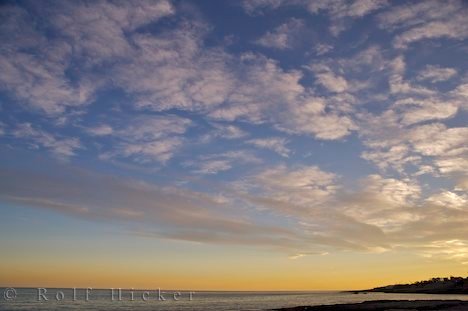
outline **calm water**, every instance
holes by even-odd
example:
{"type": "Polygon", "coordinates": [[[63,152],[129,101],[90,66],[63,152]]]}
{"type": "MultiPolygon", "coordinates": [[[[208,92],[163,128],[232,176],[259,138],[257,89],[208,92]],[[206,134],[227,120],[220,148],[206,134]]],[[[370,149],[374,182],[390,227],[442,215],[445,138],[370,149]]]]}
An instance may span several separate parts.
{"type": "MultiPolygon", "coordinates": [[[[122,301],[118,301],[118,293],[114,294],[115,300],[111,301],[111,290],[93,290],[90,294],[88,303],[85,299],[85,292],[82,288],[77,290],[76,301],[73,301],[73,291],[69,289],[47,289],[46,297],[48,301],[38,302],[38,289],[16,289],[16,298],[10,301],[5,299],[5,289],[1,287],[0,310],[95,310],[194,310],[198,311],[207,310],[262,310],[303,305],[315,305],[360,302],[368,300],[387,300],[448,299],[468,300],[468,295],[437,295],[415,294],[387,294],[379,293],[355,294],[336,292],[195,292],[190,302],[189,292],[182,292],[179,301],[174,301],[172,296],[168,294],[162,294],[166,301],[158,301],[158,291],[149,291],[148,301],[142,301],[143,291],[134,291],[134,301],[131,301],[130,291],[122,290],[122,301]],[[59,291],[63,293],[63,301],[56,301],[56,296],[59,291]]],[[[7,298],[14,296],[13,292],[8,292],[7,298]]],[[[59,300],[62,294],[58,293],[59,300]]],[[[175,291],[164,291],[171,293],[175,291]]]]}

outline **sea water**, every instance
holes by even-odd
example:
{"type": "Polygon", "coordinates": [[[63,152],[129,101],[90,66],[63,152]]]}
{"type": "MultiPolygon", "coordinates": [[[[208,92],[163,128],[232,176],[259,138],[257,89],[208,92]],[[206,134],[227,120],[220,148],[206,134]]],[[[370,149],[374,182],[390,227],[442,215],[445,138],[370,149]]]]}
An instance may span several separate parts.
{"type": "Polygon", "coordinates": [[[122,290],[120,300],[117,290],[103,289],[97,289],[89,290],[86,298],[86,289],[53,289],[19,288],[12,289],[0,288],[0,310],[49,310],[53,311],[78,310],[159,310],[163,311],[188,310],[198,311],[213,310],[265,310],[285,307],[347,303],[355,303],[372,300],[468,300],[468,295],[440,295],[418,294],[394,294],[378,293],[356,294],[344,292],[329,291],[295,292],[222,292],[185,291],[155,290],[142,291],[138,290],[122,290]]]}

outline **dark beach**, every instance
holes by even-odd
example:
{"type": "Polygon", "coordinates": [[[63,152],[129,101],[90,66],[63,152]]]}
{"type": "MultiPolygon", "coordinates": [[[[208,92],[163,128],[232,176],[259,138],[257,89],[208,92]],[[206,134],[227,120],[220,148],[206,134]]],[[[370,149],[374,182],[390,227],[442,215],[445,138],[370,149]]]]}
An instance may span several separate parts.
{"type": "Polygon", "coordinates": [[[301,306],[290,308],[275,309],[275,310],[288,311],[358,311],[393,311],[400,310],[398,311],[409,310],[413,311],[420,310],[439,310],[462,311],[468,310],[468,301],[454,300],[416,300],[412,301],[402,300],[382,300],[378,301],[369,301],[361,303],[313,306],[301,306]]]}

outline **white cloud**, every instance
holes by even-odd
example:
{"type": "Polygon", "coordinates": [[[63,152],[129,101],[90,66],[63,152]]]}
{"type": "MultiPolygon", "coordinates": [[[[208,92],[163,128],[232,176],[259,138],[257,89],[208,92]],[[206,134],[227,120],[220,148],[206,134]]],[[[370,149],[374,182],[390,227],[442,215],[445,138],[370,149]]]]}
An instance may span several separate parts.
{"type": "MultiPolygon", "coordinates": [[[[89,103],[90,97],[94,87],[85,82],[77,86],[72,86],[65,78],[65,67],[60,61],[52,60],[36,55],[12,52],[12,53],[5,52],[0,54],[0,79],[2,87],[13,94],[20,102],[25,103],[37,110],[50,115],[55,115],[63,113],[68,108],[78,108],[89,103]]],[[[54,46],[52,43],[48,48],[49,53],[63,53],[62,48],[69,49],[69,47],[54,46]]]]}
{"type": "Polygon", "coordinates": [[[45,131],[38,129],[34,128],[31,123],[20,123],[13,131],[13,135],[18,138],[29,140],[34,148],[42,147],[48,149],[56,156],[60,158],[67,158],[74,155],[76,150],[82,148],[79,138],[60,138],[53,135],[45,131]]]}
{"type": "Polygon", "coordinates": [[[280,125],[282,129],[294,133],[302,133],[313,134],[317,138],[323,140],[334,140],[341,139],[349,135],[351,131],[356,129],[356,125],[350,117],[341,115],[337,113],[329,113],[327,114],[315,111],[320,106],[325,107],[326,105],[321,98],[319,98],[296,107],[293,112],[293,119],[286,121],[284,125],[280,125]]]}
{"type": "Polygon", "coordinates": [[[468,127],[452,128],[448,128],[442,124],[438,123],[423,125],[413,129],[408,132],[408,140],[412,143],[414,150],[423,155],[430,156],[454,156],[459,155],[467,151],[468,135],[468,127]]]}
{"type": "Polygon", "coordinates": [[[286,147],[287,141],[286,139],[282,138],[274,137],[270,137],[272,138],[256,139],[252,139],[245,142],[252,145],[253,145],[259,148],[268,149],[269,149],[275,152],[284,157],[288,157],[291,151],[286,147]]]}
{"type": "Polygon", "coordinates": [[[178,149],[183,146],[184,140],[182,136],[186,131],[188,127],[192,124],[191,120],[171,115],[164,115],[160,116],[152,116],[138,117],[130,121],[127,125],[120,128],[113,129],[111,134],[115,141],[115,146],[112,150],[105,152],[101,155],[101,159],[106,159],[114,157],[130,157],[135,161],[141,163],[153,162],[154,161],[164,163],[171,159],[178,149]]]}
{"type": "MultiPolygon", "coordinates": [[[[335,110],[344,105],[328,106],[314,114],[308,108],[312,90],[302,86],[303,73],[299,70],[284,70],[276,61],[257,54],[248,53],[238,56],[230,55],[220,47],[206,47],[203,42],[210,28],[198,18],[176,22],[175,27],[153,34],[134,31],[139,27],[173,14],[175,9],[167,1],[145,2],[130,8],[127,4],[100,2],[87,6],[77,3],[64,4],[58,8],[44,6],[44,12],[56,12],[50,22],[65,39],[62,46],[39,34],[28,22],[25,31],[31,32],[33,40],[24,40],[23,45],[38,50],[37,54],[12,53],[5,61],[4,86],[16,96],[50,115],[62,114],[59,121],[62,125],[77,118],[70,118],[77,109],[83,110],[93,101],[96,90],[109,86],[121,88],[129,97],[131,106],[140,110],[164,111],[178,109],[207,115],[211,119],[228,121],[241,120],[256,123],[265,123],[292,133],[307,133],[322,139],[339,139],[349,134],[352,129],[352,119],[335,110]],[[14,61],[14,57],[31,58],[30,71],[9,64],[14,61]],[[83,64],[76,79],[71,81],[65,73],[77,69],[70,65],[78,61],[83,64]],[[294,122],[297,112],[307,110],[309,121],[294,122]],[[63,14],[62,6],[68,8],[67,15],[63,14]],[[94,19],[98,14],[102,19],[94,19]],[[334,121],[343,121],[337,125],[334,121]]],[[[343,77],[324,74],[322,78],[328,87],[340,92],[347,86],[343,77]],[[338,86],[331,86],[335,82],[339,82],[338,86]]],[[[239,132],[229,134],[233,138],[243,135],[239,132]]],[[[292,19],[291,24],[298,26],[302,22],[292,19]]],[[[22,59],[17,64],[25,65],[26,61],[22,59]]]]}
{"type": "Polygon", "coordinates": [[[425,200],[428,202],[442,207],[449,208],[461,209],[468,205],[468,200],[466,195],[460,195],[456,193],[449,191],[445,191],[432,195],[428,198],[425,200]]]}
{"type": "Polygon", "coordinates": [[[387,230],[394,230],[407,223],[419,220],[420,216],[415,210],[411,208],[419,198],[422,190],[416,182],[409,180],[401,180],[390,178],[385,178],[379,175],[370,175],[362,181],[362,189],[358,190],[351,199],[345,200],[341,203],[346,214],[366,223],[375,225],[387,230]]]}
{"type": "Polygon", "coordinates": [[[404,172],[404,166],[410,163],[414,163],[419,161],[421,157],[411,156],[409,154],[410,150],[408,146],[404,144],[396,145],[384,150],[370,150],[362,152],[362,158],[370,161],[376,164],[381,170],[385,170],[390,167],[394,167],[398,172],[404,172]]]}
{"type": "Polygon", "coordinates": [[[213,154],[201,156],[197,160],[188,161],[184,163],[186,166],[196,168],[192,171],[197,174],[217,174],[218,172],[227,171],[235,166],[239,166],[243,164],[257,164],[263,161],[253,153],[249,151],[245,150],[239,150],[237,151],[229,151],[217,154],[213,154]]]}
{"type": "Polygon", "coordinates": [[[201,140],[206,143],[210,141],[215,138],[233,139],[237,139],[242,138],[248,136],[248,133],[237,126],[229,124],[219,123],[211,123],[213,129],[208,133],[202,136],[201,140]]]}
{"type": "Polygon", "coordinates": [[[418,41],[426,39],[443,38],[449,38],[458,40],[462,40],[468,36],[468,27],[465,23],[467,11],[462,2],[454,0],[442,3],[438,1],[427,1],[410,3],[394,7],[379,15],[379,19],[380,27],[391,31],[397,28],[405,28],[403,32],[395,37],[393,43],[396,48],[406,48],[411,44],[418,41]]]}
{"type": "Polygon", "coordinates": [[[387,5],[387,1],[383,0],[371,0],[349,1],[349,2],[338,0],[333,0],[329,1],[325,0],[320,0],[316,1],[312,1],[308,3],[308,10],[313,13],[317,13],[322,10],[329,11],[332,16],[336,18],[349,17],[361,17],[387,5]]]}
{"type": "Polygon", "coordinates": [[[117,65],[114,69],[117,84],[137,98],[135,105],[141,109],[149,109],[157,111],[161,111],[174,108],[192,111],[205,111],[225,102],[235,86],[236,78],[229,68],[230,57],[221,50],[216,48],[210,49],[203,46],[203,38],[207,31],[207,27],[201,23],[195,21],[189,24],[183,24],[179,27],[163,33],[158,36],[140,35],[135,35],[133,39],[135,44],[138,48],[129,62],[117,65]]]}
{"type": "Polygon", "coordinates": [[[110,126],[106,124],[104,124],[94,127],[87,128],[86,131],[88,133],[91,135],[96,136],[104,136],[111,135],[113,132],[113,128],[110,126]]]}
{"type": "Polygon", "coordinates": [[[457,75],[457,71],[455,69],[451,68],[443,68],[439,66],[433,65],[428,65],[417,75],[417,80],[425,81],[426,80],[431,82],[434,83],[448,80],[457,75]]]}
{"type": "Polygon", "coordinates": [[[348,89],[348,84],[345,78],[334,73],[327,67],[318,66],[313,68],[313,70],[315,73],[317,83],[323,86],[329,91],[337,93],[343,92],[348,89]]]}
{"type": "Polygon", "coordinates": [[[198,168],[194,171],[195,173],[204,174],[217,174],[218,172],[230,170],[232,168],[232,164],[230,160],[224,159],[225,160],[219,159],[217,160],[206,160],[199,164],[198,168]]]}
{"type": "Polygon", "coordinates": [[[244,9],[248,14],[262,13],[267,10],[277,9],[284,6],[297,6],[305,8],[312,14],[316,14],[324,12],[328,13],[332,21],[330,29],[333,35],[337,35],[345,29],[344,22],[344,18],[360,18],[386,6],[389,3],[385,0],[358,0],[352,1],[330,0],[316,0],[312,1],[306,0],[294,0],[290,1],[284,0],[245,0],[241,3],[244,9]]]}
{"type": "Polygon", "coordinates": [[[449,21],[443,22],[438,21],[413,28],[396,37],[394,41],[394,46],[398,48],[405,48],[412,43],[425,39],[446,38],[461,40],[468,38],[468,26],[466,26],[466,12],[462,12],[452,17],[449,21]]]}
{"type": "Polygon", "coordinates": [[[86,57],[87,62],[100,62],[109,60],[115,57],[127,57],[132,49],[124,34],[128,33],[147,23],[154,22],[164,17],[174,14],[174,9],[170,1],[162,0],[153,1],[145,0],[137,3],[99,1],[86,5],[80,2],[61,3],[60,5],[48,9],[52,11],[53,16],[52,23],[65,37],[69,39],[71,44],[75,47],[76,51],[86,57]]]}
{"type": "Polygon", "coordinates": [[[401,110],[401,120],[402,124],[407,125],[418,123],[423,121],[434,120],[447,119],[455,116],[458,111],[458,102],[454,101],[450,102],[449,100],[442,101],[434,98],[427,98],[420,100],[409,97],[402,100],[396,101],[394,106],[397,110],[401,110]]]}
{"type": "Polygon", "coordinates": [[[317,80],[317,82],[323,86],[328,90],[332,92],[339,93],[344,92],[348,88],[348,84],[344,78],[342,77],[337,75],[330,71],[326,72],[321,72],[316,74],[317,80]]]}
{"type": "Polygon", "coordinates": [[[320,43],[314,47],[314,48],[316,55],[319,56],[323,55],[327,53],[333,49],[333,46],[328,44],[320,43]]]}
{"type": "Polygon", "coordinates": [[[120,130],[116,131],[116,134],[120,137],[128,141],[140,141],[144,142],[149,141],[153,141],[162,137],[184,134],[189,126],[192,124],[192,120],[172,115],[162,115],[158,116],[150,116],[138,117],[130,121],[129,124],[120,130]]]}
{"type": "Polygon", "coordinates": [[[330,199],[337,189],[336,181],[337,177],[335,174],[323,171],[316,166],[302,167],[291,169],[285,166],[278,166],[263,171],[254,176],[255,185],[261,189],[263,195],[282,202],[298,205],[307,204],[311,206],[320,204],[330,199]]]}
{"type": "Polygon", "coordinates": [[[221,125],[215,125],[215,127],[219,132],[219,136],[220,136],[227,139],[235,139],[242,138],[248,135],[247,133],[238,127],[237,127],[233,125],[219,126],[221,125]]]}
{"type": "Polygon", "coordinates": [[[252,245],[269,249],[294,251],[299,238],[293,231],[286,227],[267,223],[259,224],[250,219],[234,206],[230,206],[215,193],[197,192],[182,188],[175,188],[168,185],[161,187],[143,181],[113,176],[108,176],[89,171],[54,164],[54,175],[49,171],[13,171],[0,169],[0,196],[2,200],[35,208],[44,209],[79,218],[102,222],[119,220],[126,232],[132,232],[140,236],[203,243],[252,245]],[[132,225],[138,220],[138,230],[132,225]]]}
{"type": "Polygon", "coordinates": [[[104,81],[92,78],[87,71],[88,65],[109,60],[114,57],[126,57],[132,51],[124,32],[133,30],[143,24],[174,13],[169,1],[141,1],[138,5],[100,1],[85,5],[81,2],[60,3],[54,6],[47,4],[37,8],[40,13],[48,16],[49,26],[57,35],[47,36],[37,30],[34,23],[29,22],[34,18],[29,13],[18,7],[6,6],[1,13],[7,17],[0,28],[0,34],[5,47],[0,54],[0,79],[2,87],[23,103],[52,116],[62,114],[69,109],[79,109],[91,102],[95,91],[104,81]],[[67,72],[78,55],[84,58],[83,73],[73,81],[67,76],[67,72]],[[15,32],[15,39],[9,38],[15,32]]]}
{"type": "MultiPolygon", "coordinates": [[[[467,153],[467,128],[462,127],[456,128],[448,128],[444,125],[440,123],[435,123],[425,124],[408,128],[403,124],[399,123],[399,115],[393,111],[389,110],[378,116],[365,115],[363,124],[360,127],[360,133],[366,146],[371,148],[363,152],[362,156],[367,159],[375,163],[382,169],[390,167],[397,169],[400,173],[404,173],[406,164],[418,165],[424,172],[438,172],[446,174],[466,171],[466,165],[461,157],[467,153]],[[428,165],[435,169],[428,169],[428,165]]],[[[417,174],[423,173],[420,170],[417,174]]]]}
{"type": "Polygon", "coordinates": [[[419,186],[415,183],[411,181],[407,180],[403,181],[391,178],[384,178],[378,175],[369,175],[364,182],[365,188],[364,192],[368,192],[377,195],[382,200],[387,202],[392,205],[403,206],[408,205],[420,196],[421,190],[419,186]]]}
{"type": "Polygon", "coordinates": [[[238,65],[241,72],[238,78],[240,82],[227,99],[225,104],[214,110],[210,114],[212,118],[227,120],[246,119],[254,122],[269,121],[272,116],[278,112],[281,108],[286,109],[290,105],[294,105],[298,99],[298,97],[304,93],[305,89],[299,82],[302,77],[302,73],[297,70],[285,71],[279,67],[277,62],[260,55],[248,53],[241,56],[241,61],[238,65]]]}
{"type": "Polygon", "coordinates": [[[325,11],[328,13],[332,21],[330,28],[331,33],[336,36],[346,29],[344,22],[344,18],[360,18],[374,11],[386,6],[388,2],[385,0],[364,0],[352,1],[330,0],[318,0],[314,1],[303,1],[310,13],[315,14],[325,11]]]}
{"type": "Polygon", "coordinates": [[[443,174],[458,174],[462,173],[463,174],[467,174],[468,172],[468,160],[465,152],[465,157],[443,157],[434,161],[439,171],[443,174]]]}
{"type": "Polygon", "coordinates": [[[172,158],[176,150],[182,145],[183,141],[181,138],[175,137],[168,137],[152,141],[133,143],[130,142],[121,144],[117,152],[117,156],[131,157],[137,162],[144,163],[153,161],[157,161],[163,163],[167,162],[168,160],[172,158]]]}
{"type": "Polygon", "coordinates": [[[441,258],[445,260],[448,260],[462,263],[463,264],[468,264],[468,241],[459,239],[453,239],[449,240],[441,240],[433,241],[427,245],[423,245],[422,249],[425,258],[441,258]]]}
{"type": "Polygon", "coordinates": [[[407,28],[416,25],[424,24],[429,20],[435,20],[444,19],[458,12],[462,7],[461,1],[453,0],[445,1],[443,5],[438,0],[430,0],[426,1],[409,3],[403,5],[395,6],[378,15],[379,26],[384,29],[388,29],[393,30],[397,28],[407,28]]]}
{"type": "Polygon", "coordinates": [[[292,18],[287,22],[277,27],[273,30],[266,33],[261,37],[254,42],[260,45],[266,47],[274,48],[282,50],[287,49],[292,49],[296,44],[301,37],[301,33],[304,28],[304,23],[301,19],[292,18]]]}
{"type": "Polygon", "coordinates": [[[242,2],[242,6],[247,13],[252,14],[253,14],[261,10],[268,9],[275,9],[283,5],[287,5],[289,2],[286,0],[243,0],[242,2]]]}

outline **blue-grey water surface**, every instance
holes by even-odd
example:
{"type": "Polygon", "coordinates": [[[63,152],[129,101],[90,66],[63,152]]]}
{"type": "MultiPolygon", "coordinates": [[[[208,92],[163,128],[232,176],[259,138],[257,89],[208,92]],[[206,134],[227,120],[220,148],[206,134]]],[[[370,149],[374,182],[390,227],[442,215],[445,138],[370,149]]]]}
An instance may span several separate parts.
{"type": "Polygon", "coordinates": [[[117,301],[117,291],[114,292],[114,302],[111,298],[111,291],[107,289],[95,289],[90,292],[89,301],[85,301],[85,289],[77,289],[76,301],[73,301],[73,289],[47,289],[46,297],[49,301],[38,301],[38,289],[28,289],[22,288],[16,289],[16,298],[12,298],[15,294],[11,291],[5,295],[6,288],[1,288],[0,310],[48,310],[52,311],[79,310],[165,310],[169,311],[180,310],[191,310],[195,311],[210,310],[264,310],[283,307],[361,302],[368,300],[394,300],[451,299],[468,300],[468,295],[439,295],[417,294],[393,294],[377,293],[357,294],[341,292],[221,292],[194,292],[191,301],[188,292],[182,291],[178,301],[174,301],[172,294],[177,291],[162,291],[166,301],[158,301],[158,290],[150,290],[147,302],[142,300],[142,294],[146,291],[134,291],[134,301],[130,301],[130,290],[122,290],[122,301],[117,301]],[[64,294],[63,300],[57,302],[56,297],[58,291],[64,294]]]}

